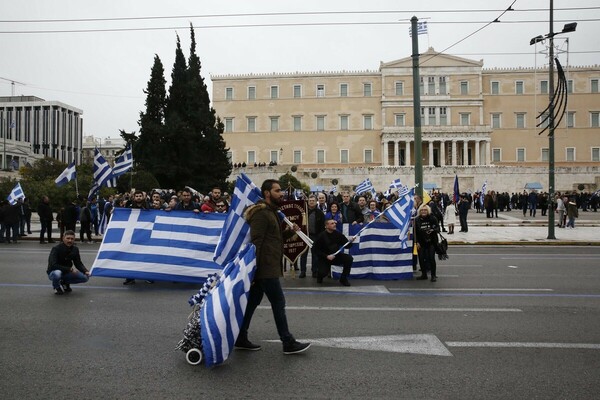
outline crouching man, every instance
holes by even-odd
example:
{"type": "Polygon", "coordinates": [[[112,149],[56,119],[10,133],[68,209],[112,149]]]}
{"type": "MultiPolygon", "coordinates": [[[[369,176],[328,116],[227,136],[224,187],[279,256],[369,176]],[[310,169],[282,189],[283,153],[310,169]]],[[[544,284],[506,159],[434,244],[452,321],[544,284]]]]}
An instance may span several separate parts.
{"type": "Polygon", "coordinates": [[[340,278],[340,283],[344,286],[351,286],[348,280],[353,260],[351,255],[340,252],[334,255],[341,247],[350,247],[355,238],[353,237],[349,240],[343,234],[336,230],[336,221],[332,219],[328,219],[325,223],[325,230],[319,234],[313,244],[313,248],[319,259],[319,271],[317,277],[317,283],[322,283],[325,276],[329,275],[331,265],[343,265],[343,271],[340,278]]]}
{"type": "Polygon", "coordinates": [[[74,244],[75,240],[75,232],[71,230],[67,230],[64,234],[61,243],[53,247],[49,256],[47,271],[48,277],[51,281],[56,295],[61,295],[72,291],[70,284],[84,283],[88,281],[90,273],[83,264],[80,257],[79,250],[74,244]]]}

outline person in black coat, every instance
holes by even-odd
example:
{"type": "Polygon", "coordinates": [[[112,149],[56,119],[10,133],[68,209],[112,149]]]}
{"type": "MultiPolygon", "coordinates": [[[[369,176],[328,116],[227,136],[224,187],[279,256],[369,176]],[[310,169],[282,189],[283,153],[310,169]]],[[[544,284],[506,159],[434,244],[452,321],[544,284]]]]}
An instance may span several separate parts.
{"type": "Polygon", "coordinates": [[[47,236],[48,243],[54,243],[54,240],[52,240],[52,227],[53,215],[48,196],[43,196],[42,200],[38,206],[37,211],[40,221],[41,225],[40,236],[39,240],[41,244],[45,243],[44,240],[44,234],[48,235],[47,236]]]}
{"type": "Polygon", "coordinates": [[[340,283],[345,286],[351,286],[348,280],[353,260],[351,255],[340,252],[334,255],[341,247],[350,247],[355,238],[353,237],[349,240],[343,234],[336,230],[336,221],[332,219],[328,219],[325,223],[325,230],[319,234],[313,244],[313,248],[317,255],[319,262],[319,269],[317,277],[317,283],[322,283],[324,277],[328,275],[331,265],[343,265],[343,271],[340,278],[340,283]]]}
{"type": "Polygon", "coordinates": [[[84,283],[88,281],[90,273],[81,261],[79,250],[74,244],[75,240],[75,232],[71,230],[66,230],[63,236],[61,243],[53,247],[49,256],[47,270],[48,277],[52,283],[56,295],[61,295],[72,291],[70,284],[84,283]]]}
{"type": "MultiPolygon", "coordinates": [[[[306,223],[308,228],[309,238],[314,241],[319,234],[324,230],[325,222],[325,215],[317,205],[317,195],[311,194],[308,198],[308,210],[306,223]]],[[[300,273],[299,278],[306,278],[308,251],[307,249],[300,257],[300,273]]],[[[318,273],[318,258],[315,252],[314,248],[311,249],[312,261],[311,271],[313,277],[317,277],[318,273]]]]}
{"type": "Polygon", "coordinates": [[[340,211],[342,215],[342,222],[346,223],[355,224],[364,222],[364,217],[360,208],[357,204],[351,201],[349,192],[345,191],[342,195],[342,201],[340,204],[340,211]]]}
{"type": "Polygon", "coordinates": [[[438,240],[438,234],[440,230],[438,219],[431,213],[430,207],[426,205],[421,205],[418,210],[418,214],[415,220],[415,238],[417,245],[418,256],[422,274],[417,280],[426,280],[428,271],[430,272],[432,282],[437,281],[436,270],[436,247],[438,240]]]}

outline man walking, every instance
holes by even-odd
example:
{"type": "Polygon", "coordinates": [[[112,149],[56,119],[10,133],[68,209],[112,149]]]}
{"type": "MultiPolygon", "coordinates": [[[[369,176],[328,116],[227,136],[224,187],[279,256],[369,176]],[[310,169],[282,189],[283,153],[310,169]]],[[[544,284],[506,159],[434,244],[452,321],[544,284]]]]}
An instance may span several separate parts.
{"type": "MultiPolygon", "coordinates": [[[[248,338],[248,331],[253,314],[265,294],[269,300],[280,339],[282,341],[284,354],[294,354],[303,352],[310,347],[310,343],[301,343],[295,340],[294,336],[289,332],[285,308],[285,299],[279,278],[283,275],[282,261],[284,236],[291,237],[295,232],[289,229],[282,232],[278,214],[278,207],[282,200],[283,195],[280,184],[277,180],[268,179],[261,185],[261,191],[264,199],[249,207],[246,211],[245,216],[250,225],[251,241],[256,247],[256,261],[257,267],[255,277],[249,292],[247,308],[238,338],[235,343],[235,348],[254,351],[262,349],[260,345],[253,344],[248,338]]],[[[294,224],[294,230],[299,230],[298,226],[294,224]]]]}

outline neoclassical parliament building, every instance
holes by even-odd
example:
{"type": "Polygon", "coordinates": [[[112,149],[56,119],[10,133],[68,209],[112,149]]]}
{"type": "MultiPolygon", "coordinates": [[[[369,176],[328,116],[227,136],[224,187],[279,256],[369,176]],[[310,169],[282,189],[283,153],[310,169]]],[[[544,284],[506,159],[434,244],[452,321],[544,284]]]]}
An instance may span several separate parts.
{"type": "MultiPolygon", "coordinates": [[[[234,164],[275,163],[284,167],[296,166],[298,171],[314,171],[310,176],[316,183],[326,184],[333,176],[341,183],[359,183],[356,174],[375,175],[375,181],[388,182],[391,175],[405,174],[410,183],[409,169],[414,163],[414,130],[412,57],[381,63],[378,71],[213,75],[213,105],[225,128],[224,138],[234,164]]],[[[478,187],[480,179],[497,180],[499,190],[516,190],[520,184],[519,174],[522,180],[543,182],[549,156],[547,132],[539,134],[544,127],[544,116],[539,117],[549,104],[549,78],[547,68],[483,68],[483,61],[476,61],[436,52],[431,48],[420,56],[420,117],[422,129],[422,159],[427,179],[445,188],[457,173],[478,187]]],[[[570,189],[569,180],[592,187],[600,185],[600,66],[566,66],[568,102],[564,116],[555,130],[555,159],[557,170],[557,189],[570,189]],[[572,177],[562,176],[561,170],[572,177]]]]}

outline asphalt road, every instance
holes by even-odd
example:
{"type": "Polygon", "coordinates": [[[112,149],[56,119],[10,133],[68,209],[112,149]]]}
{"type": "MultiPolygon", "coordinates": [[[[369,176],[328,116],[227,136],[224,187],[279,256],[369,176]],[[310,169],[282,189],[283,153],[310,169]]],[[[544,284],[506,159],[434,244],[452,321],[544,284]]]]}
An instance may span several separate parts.
{"type": "MultiPolygon", "coordinates": [[[[600,390],[600,249],[596,247],[485,247],[479,246],[451,247],[449,260],[438,263],[438,282],[353,280],[349,290],[330,280],[320,288],[313,279],[284,278],[290,328],[299,340],[313,340],[313,346],[303,355],[283,356],[266,298],[255,315],[250,331],[250,339],[264,346],[260,352],[234,352],[224,365],[211,369],[187,364],[182,353],[173,349],[182,336],[190,309],[186,301],[198,288],[192,285],[141,282],[125,287],[119,279],[93,278],[87,284],[74,286],[71,295],[55,296],[45,274],[49,245],[23,242],[17,245],[0,245],[0,394],[1,398],[30,399],[86,398],[90,399],[245,398],[254,399],[309,398],[500,399],[594,399],[600,390]]],[[[97,245],[80,245],[85,264],[91,266],[97,250],[97,245]]]]}

